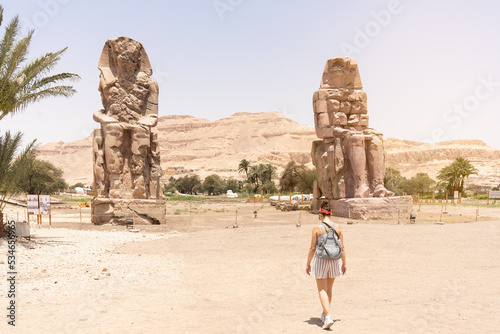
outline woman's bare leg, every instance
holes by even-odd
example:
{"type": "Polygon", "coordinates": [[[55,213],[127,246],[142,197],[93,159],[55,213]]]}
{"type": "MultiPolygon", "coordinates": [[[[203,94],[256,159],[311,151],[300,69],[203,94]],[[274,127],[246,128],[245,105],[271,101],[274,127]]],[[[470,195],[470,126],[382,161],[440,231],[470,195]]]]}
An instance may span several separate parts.
{"type": "Polygon", "coordinates": [[[326,291],[328,296],[329,304],[328,304],[330,307],[332,300],[332,292],[333,284],[335,280],[335,278],[327,278],[327,289],[326,291]]]}
{"type": "Polygon", "coordinates": [[[327,279],[316,279],[319,297],[323,310],[323,314],[328,315],[330,312],[330,307],[329,296],[327,292],[327,286],[328,284],[327,279]]]}

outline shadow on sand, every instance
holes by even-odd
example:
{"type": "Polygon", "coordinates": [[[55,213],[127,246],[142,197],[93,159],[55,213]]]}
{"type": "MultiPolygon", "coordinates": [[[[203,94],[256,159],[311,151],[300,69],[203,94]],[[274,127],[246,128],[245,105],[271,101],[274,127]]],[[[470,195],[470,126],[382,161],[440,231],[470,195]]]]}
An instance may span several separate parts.
{"type": "MultiPolygon", "coordinates": [[[[323,323],[320,318],[314,317],[313,317],[308,320],[304,321],[310,325],[315,325],[319,327],[322,327],[323,325],[323,323]]],[[[334,326],[336,322],[341,321],[341,319],[333,319],[334,324],[334,326]]],[[[332,324],[332,328],[328,329],[331,330],[332,330],[333,326],[332,324]]]]}

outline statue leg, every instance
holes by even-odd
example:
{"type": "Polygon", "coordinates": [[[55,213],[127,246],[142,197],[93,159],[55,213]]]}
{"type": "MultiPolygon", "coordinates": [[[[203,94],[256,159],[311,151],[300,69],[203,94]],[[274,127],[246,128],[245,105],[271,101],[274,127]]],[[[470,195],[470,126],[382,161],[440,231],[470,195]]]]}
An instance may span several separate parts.
{"type": "Polygon", "coordinates": [[[161,186],[160,181],[161,174],[160,157],[160,149],[158,139],[158,134],[151,132],[150,137],[150,143],[149,160],[151,168],[149,187],[149,199],[156,199],[161,198],[160,191],[161,186]]]}
{"type": "Polygon", "coordinates": [[[337,191],[337,198],[341,199],[346,197],[345,183],[344,174],[344,151],[342,147],[342,139],[339,137],[335,138],[334,160],[336,180],[335,183],[337,191]]]}
{"type": "Polygon", "coordinates": [[[104,153],[106,165],[106,169],[109,174],[109,196],[112,198],[120,198],[122,190],[121,188],[122,184],[121,175],[123,171],[123,156],[121,150],[123,142],[123,136],[124,130],[119,124],[107,124],[103,125],[104,137],[104,153]]]}
{"type": "Polygon", "coordinates": [[[131,161],[131,168],[133,187],[133,197],[140,199],[147,199],[148,197],[147,189],[146,185],[149,184],[150,171],[146,169],[146,161],[150,144],[150,130],[147,128],[134,128],[132,132],[132,137],[131,150],[132,154],[131,161]]]}
{"type": "Polygon", "coordinates": [[[317,186],[319,191],[317,192],[320,197],[324,196],[329,199],[333,198],[332,187],[330,178],[328,174],[330,169],[328,165],[328,154],[326,150],[326,144],[322,141],[314,141],[312,148],[312,157],[313,163],[316,168],[317,172],[317,186]]]}
{"type": "Polygon", "coordinates": [[[104,162],[104,158],[101,151],[101,153],[96,155],[95,160],[96,158],[94,165],[94,188],[95,196],[98,197],[105,197],[105,175],[104,162]]]}
{"type": "Polygon", "coordinates": [[[366,166],[365,137],[364,135],[347,135],[344,141],[352,172],[353,192],[354,198],[360,198],[369,197],[370,191],[368,184],[366,166]]]}
{"type": "Polygon", "coordinates": [[[371,140],[367,141],[367,155],[368,175],[370,182],[370,187],[374,197],[381,197],[394,196],[394,193],[386,189],[384,185],[385,165],[384,159],[383,142],[379,135],[373,135],[371,140]]]}
{"type": "Polygon", "coordinates": [[[105,197],[105,189],[106,191],[105,178],[106,172],[104,168],[104,160],[103,143],[102,130],[97,128],[94,132],[93,149],[93,172],[94,176],[93,189],[96,197],[105,197]]]}

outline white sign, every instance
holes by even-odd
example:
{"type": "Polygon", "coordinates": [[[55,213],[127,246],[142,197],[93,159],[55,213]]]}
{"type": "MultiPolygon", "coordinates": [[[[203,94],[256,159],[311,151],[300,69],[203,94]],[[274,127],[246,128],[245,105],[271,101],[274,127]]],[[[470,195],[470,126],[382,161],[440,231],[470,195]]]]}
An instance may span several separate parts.
{"type": "Polygon", "coordinates": [[[454,191],[454,199],[458,199],[459,197],[459,192],[458,191],[454,191]]]}
{"type": "Polygon", "coordinates": [[[39,210],[38,195],[27,195],[27,208],[28,214],[39,214],[39,210]]]}
{"type": "Polygon", "coordinates": [[[39,198],[40,210],[40,214],[45,214],[50,215],[50,195],[40,195],[39,198]]]}
{"type": "Polygon", "coordinates": [[[489,193],[489,198],[492,199],[500,199],[500,191],[494,191],[490,190],[489,193]]]}

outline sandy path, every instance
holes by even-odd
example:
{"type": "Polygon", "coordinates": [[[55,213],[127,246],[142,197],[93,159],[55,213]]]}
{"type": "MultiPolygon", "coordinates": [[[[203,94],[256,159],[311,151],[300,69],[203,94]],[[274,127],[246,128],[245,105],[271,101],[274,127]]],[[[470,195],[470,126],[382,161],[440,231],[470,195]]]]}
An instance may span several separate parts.
{"type": "MultiPolygon", "coordinates": [[[[313,279],[303,273],[312,225],[287,224],[282,226],[243,227],[174,234],[132,233],[121,231],[81,231],[62,229],[40,229],[34,231],[35,250],[18,244],[20,267],[17,332],[32,333],[302,333],[321,332],[318,316],[321,312],[313,279]]],[[[334,287],[333,317],[337,320],[332,330],[343,333],[496,333],[500,327],[500,320],[497,314],[500,307],[500,222],[489,221],[475,223],[404,225],[364,224],[344,225],[348,255],[348,274],[338,279],[334,287]]],[[[10,330],[4,321],[0,326],[2,333],[10,330]]],[[[3,297],[6,287],[3,278],[0,287],[3,297]]]]}

